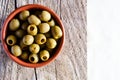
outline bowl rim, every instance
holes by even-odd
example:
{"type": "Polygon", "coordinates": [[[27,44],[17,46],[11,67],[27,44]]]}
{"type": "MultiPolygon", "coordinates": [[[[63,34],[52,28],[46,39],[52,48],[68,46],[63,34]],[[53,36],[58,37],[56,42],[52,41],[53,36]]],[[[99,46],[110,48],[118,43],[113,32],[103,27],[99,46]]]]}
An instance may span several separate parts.
{"type": "Polygon", "coordinates": [[[25,5],[18,8],[11,12],[5,20],[2,27],[2,32],[1,30],[2,34],[1,32],[2,36],[1,34],[1,40],[4,50],[9,57],[14,61],[19,64],[23,66],[33,68],[37,67],[41,67],[47,65],[55,60],[58,55],[59,55],[61,50],[62,50],[64,43],[65,39],[65,35],[64,26],[61,20],[57,14],[51,9],[47,7],[40,4],[27,4],[29,5],[25,5]],[[8,49],[5,38],[6,38],[6,34],[7,32],[6,31],[10,20],[14,18],[14,16],[18,14],[20,12],[24,10],[30,10],[31,9],[35,9],[46,10],[51,13],[51,14],[53,17],[57,22],[61,28],[62,29],[63,35],[61,39],[58,47],[53,56],[47,61],[40,63],[32,64],[34,63],[28,63],[23,61],[16,57],[12,55],[10,51],[8,49]]]}

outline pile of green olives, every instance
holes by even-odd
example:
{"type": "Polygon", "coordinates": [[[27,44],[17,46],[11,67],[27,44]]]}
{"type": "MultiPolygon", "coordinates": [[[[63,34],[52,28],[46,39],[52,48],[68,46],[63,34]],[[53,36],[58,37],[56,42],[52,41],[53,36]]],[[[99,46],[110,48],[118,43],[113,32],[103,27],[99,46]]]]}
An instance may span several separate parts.
{"type": "Polygon", "coordinates": [[[9,23],[7,31],[6,42],[11,53],[12,54],[22,60],[26,62],[33,63],[38,63],[40,62],[49,60],[52,55],[54,54],[54,50],[58,47],[56,46],[59,45],[59,39],[62,37],[63,33],[61,29],[57,23],[49,12],[45,10],[25,10],[23,11],[22,11],[13,18],[9,23]]]}

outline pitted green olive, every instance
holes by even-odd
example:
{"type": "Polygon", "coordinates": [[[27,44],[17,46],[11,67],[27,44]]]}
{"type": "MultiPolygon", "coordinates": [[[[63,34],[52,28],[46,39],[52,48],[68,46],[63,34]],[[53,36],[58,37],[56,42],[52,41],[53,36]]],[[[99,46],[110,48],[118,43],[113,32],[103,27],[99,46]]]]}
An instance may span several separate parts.
{"type": "Polygon", "coordinates": [[[27,52],[23,52],[20,56],[21,59],[25,60],[29,59],[28,58],[29,53],[27,52]]]}
{"type": "Polygon", "coordinates": [[[42,23],[38,26],[40,33],[47,33],[50,29],[50,27],[48,23],[42,23]]]}
{"type": "Polygon", "coordinates": [[[23,10],[25,11],[22,11],[19,15],[20,20],[25,20],[29,17],[30,13],[28,10],[23,10]]]}
{"type": "Polygon", "coordinates": [[[36,55],[38,54],[31,54],[29,57],[29,61],[32,63],[37,63],[39,60],[38,56],[36,55]]]}
{"type": "Polygon", "coordinates": [[[48,51],[46,50],[42,50],[40,53],[40,59],[43,61],[47,61],[49,59],[50,55],[48,51]]]}
{"type": "Polygon", "coordinates": [[[20,46],[22,50],[27,50],[28,49],[28,45],[25,45],[23,42],[23,40],[20,41],[20,46]]]}
{"type": "Polygon", "coordinates": [[[56,40],[52,38],[48,38],[46,44],[47,47],[51,49],[54,49],[55,48],[57,44],[56,40]]]}
{"type": "Polygon", "coordinates": [[[20,47],[21,46],[15,45],[11,47],[11,51],[14,56],[20,56],[22,53],[22,51],[20,47]]]}
{"type": "Polygon", "coordinates": [[[15,36],[13,35],[9,35],[6,40],[6,41],[9,46],[14,46],[12,45],[16,44],[17,40],[15,36]]]}
{"type": "Polygon", "coordinates": [[[23,38],[23,43],[26,45],[31,45],[34,41],[34,37],[31,35],[25,35],[23,38]]]}
{"type": "Polygon", "coordinates": [[[55,23],[54,19],[52,19],[48,22],[49,26],[53,27],[54,25],[55,27],[55,23]]]}
{"type": "Polygon", "coordinates": [[[41,23],[40,19],[36,16],[34,15],[32,15],[28,17],[28,22],[31,24],[39,25],[41,23]]]}
{"type": "Polygon", "coordinates": [[[49,21],[51,18],[51,14],[47,11],[42,11],[42,12],[39,16],[42,22],[43,21],[49,21]]]}
{"type": "Polygon", "coordinates": [[[22,38],[25,34],[25,32],[21,29],[20,29],[16,31],[15,34],[18,38],[22,38]]]}
{"type": "Polygon", "coordinates": [[[44,34],[37,34],[35,37],[35,41],[37,44],[41,44],[40,45],[45,43],[46,42],[46,38],[44,34]]]}
{"type": "Polygon", "coordinates": [[[29,51],[34,54],[37,54],[39,52],[40,48],[41,47],[37,44],[33,44],[29,46],[29,51]]]}
{"type": "Polygon", "coordinates": [[[52,26],[51,32],[54,38],[57,39],[61,38],[62,36],[62,31],[60,27],[58,26],[54,26],[53,28],[52,26]]]}
{"type": "Polygon", "coordinates": [[[9,24],[9,29],[12,31],[14,31],[18,29],[20,25],[20,23],[18,19],[12,19],[9,24]]]}
{"type": "Polygon", "coordinates": [[[21,26],[21,27],[23,30],[27,30],[27,28],[29,24],[28,22],[24,22],[21,26]]]}
{"type": "Polygon", "coordinates": [[[37,27],[36,25],[32,24],[33,25],[29,25],[27,29],[28,34],[35,36],[37,33],[38,32],[37,27]]]}

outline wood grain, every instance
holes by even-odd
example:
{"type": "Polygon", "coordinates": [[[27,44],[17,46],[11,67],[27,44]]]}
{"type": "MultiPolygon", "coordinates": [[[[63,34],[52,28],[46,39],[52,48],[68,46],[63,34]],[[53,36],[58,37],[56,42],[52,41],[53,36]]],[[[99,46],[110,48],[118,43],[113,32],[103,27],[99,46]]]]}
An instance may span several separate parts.
{"type": "Polygon", "coordinates": [[[30,4],[41,4],[50,8],[54,10],[60,17],[64,25],[65,29],[65,44],[61,53],[55,61],[48,65],[44,67],[38,68],[29,68],[23,67],[17,64],[7,57],[2,47],[1,41],[0,44],[0,80],[87,80],[87,56],[87,49],[86,44],[87,40],[86,38],[87,34],[86,27],[87,22],[86,21],[86,0],[16,0],[16,4],[14,0],[0,0],[0,30],[2,27],[2,25],[5,19],[9,13],[15,9],[15,7],[19,7],[23,5],[30,4]]]}

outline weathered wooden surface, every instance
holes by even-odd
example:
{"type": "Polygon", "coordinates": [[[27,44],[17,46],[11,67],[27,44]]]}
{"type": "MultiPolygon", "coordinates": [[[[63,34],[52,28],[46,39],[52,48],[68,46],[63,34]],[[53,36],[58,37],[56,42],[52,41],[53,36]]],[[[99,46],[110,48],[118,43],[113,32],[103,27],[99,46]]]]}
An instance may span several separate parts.
{"type": "Polygon", "coordinates": [[[60,17],[64,25],[65,29],[65,44],[61,53],[55,61],[48,65],[44,67],[38,68],[29,68],[23,67],[17,64],[7,57],[7,56],[4,51],[0,40],[0,80],[87,80],[87,62],[86,55],[87,57],[86,40],[87,33],[86,30],[86,0],[15,0],[0,0],[0,30],[1,32],[2,25],[5,19],[9,13],[13,11],[16,7],[19,7],[26,4],[33,4],[33,3],[37,4],[41,4],[46,6],[54,10],[60,17]]]}

